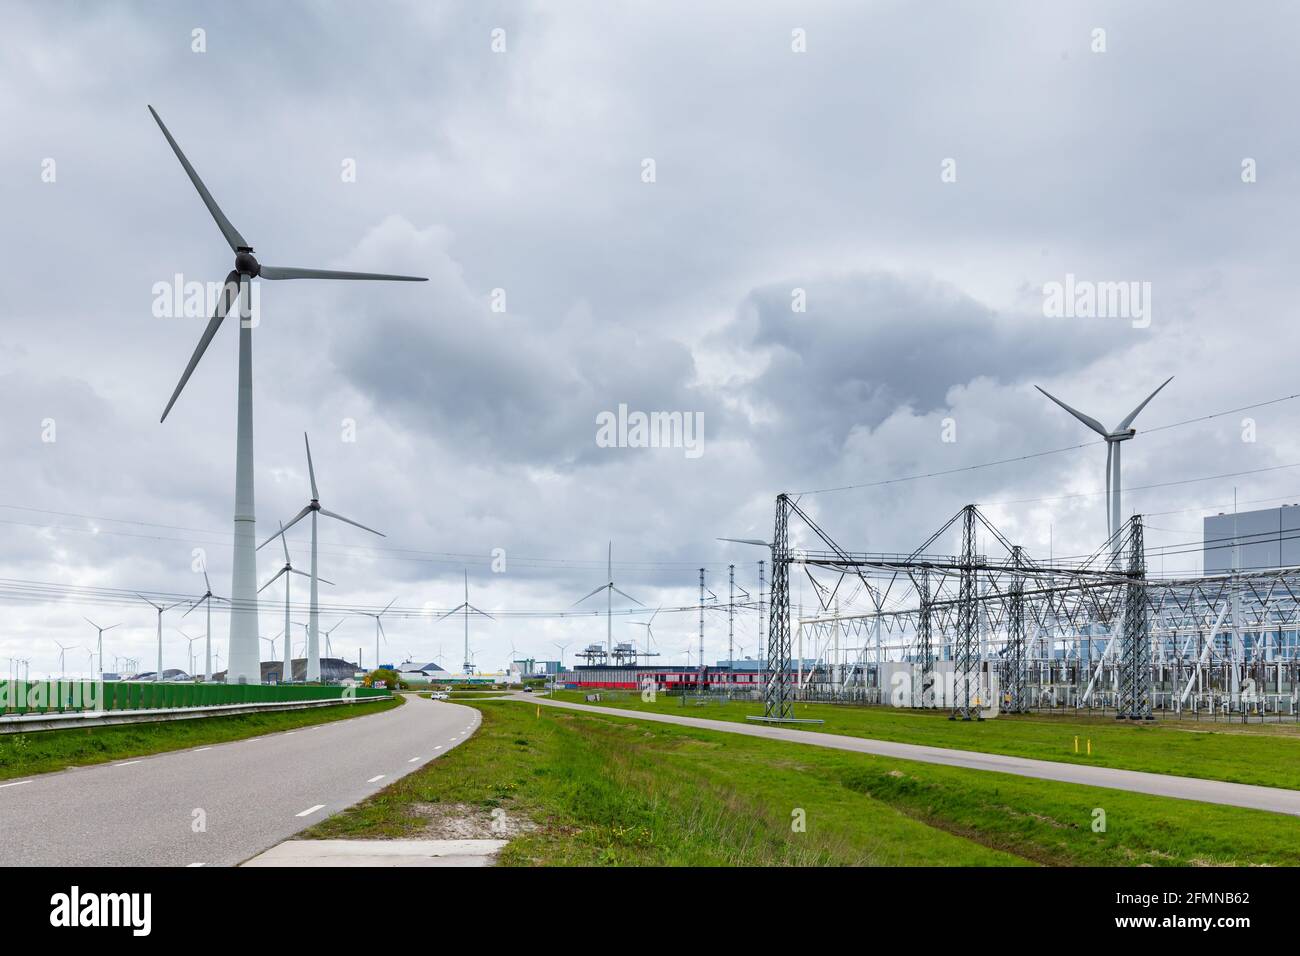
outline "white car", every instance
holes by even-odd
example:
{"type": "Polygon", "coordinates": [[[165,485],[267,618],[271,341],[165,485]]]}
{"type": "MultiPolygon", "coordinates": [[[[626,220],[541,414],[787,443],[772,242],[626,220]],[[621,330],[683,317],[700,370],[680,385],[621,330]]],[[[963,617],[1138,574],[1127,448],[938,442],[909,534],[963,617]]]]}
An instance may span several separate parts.
{"type": "Polygon", "coordinates": [[[450,696],[445,692],[435,691],[430,694],[431,699],[436,700],[447,700],[450,696]]]}

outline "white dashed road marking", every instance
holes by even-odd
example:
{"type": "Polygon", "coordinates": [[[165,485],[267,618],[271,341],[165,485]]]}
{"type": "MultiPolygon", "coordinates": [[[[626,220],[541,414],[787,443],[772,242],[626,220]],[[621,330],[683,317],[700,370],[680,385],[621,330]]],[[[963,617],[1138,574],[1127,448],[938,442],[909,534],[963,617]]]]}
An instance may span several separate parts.
{"type": "Polygon", "coordinates": [[[195,753],[208,751],[212,749],[211,747],[202,747],[194,751],[195,753]]]}
{"type": "Polygon", "coordinates": [[[417,757],[409,758],[411,759],[407,762],[410,763],[416,762],[421,759],[418,755],[417,757]]]}
{"type": "Polygon", "coordinates": [[[378,781],[384,778],[385,774],[379,774],[369,779],[366,783],[373,783],[378,781]]]}
{"type": "Polygon", "coordinates": [[[315,805],[295,815],[298,817],[305,817],[319,810],[323,809],[324,805],[315,805]]]}
{"type": "Polygon", "coordinates": [[[12,782],[10,783],[0,784],[0,788],[13,787],[33,782],[30,780],[23,780],[21,781],[12,782]]]}
{"type": "Polygon", "coordinates": [[[140,763],[142,761],[136,760],[116,764],[115,766],[122,767],[129,766],[140,763]]]}

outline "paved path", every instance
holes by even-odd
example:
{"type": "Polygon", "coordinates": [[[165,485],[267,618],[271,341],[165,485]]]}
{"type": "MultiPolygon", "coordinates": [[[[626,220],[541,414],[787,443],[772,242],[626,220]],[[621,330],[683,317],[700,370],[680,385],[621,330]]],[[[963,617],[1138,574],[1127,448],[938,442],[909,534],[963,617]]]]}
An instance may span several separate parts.
{"type": "Polygon", "coordinates": [[[704,729],[937,764],[1004,773],[1068,783],[1117,789],[1145,794],[1300,815],[1300,791],[1161,774],[1082,765],[886,741],[758,724],[749,724],[572,703],[519,694],[513,698],[523,702],[704,729]]]}
{"type": "Polygon", "coordinates": [[[402,706],[380,713],[232,742],[0,782],[0,862],[7,866],[46,865],[99,866],[172,865],[235,865],[368,796],[461,743],[477,728],[481,718],[476,710],[456,704],[429,701],[410,695],[402,706]]]}

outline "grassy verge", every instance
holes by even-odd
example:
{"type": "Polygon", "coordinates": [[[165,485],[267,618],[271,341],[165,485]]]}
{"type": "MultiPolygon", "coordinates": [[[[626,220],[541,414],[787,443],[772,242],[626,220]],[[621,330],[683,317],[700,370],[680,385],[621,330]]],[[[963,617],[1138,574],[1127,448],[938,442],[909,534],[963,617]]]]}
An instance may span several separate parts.
{"type": "Polygon", "coordinates": [[[327,707],[171,721],[0,735],[0,779],[5,779],[187,748],[243,739],[269,733],[378,713],[404,703],[400,697],[327,707]]]}
{"type": "Polygon", "coordinates": [[[409,838],[427,836],[431,813],[453,807],[484,815],[500,810],[537,826],[513,839],[498,859],[505,865],[1194,865],[1296,864],[1300,821],[1282,815],[826,750],[777,741],[501,702],[482,702],[483,724],[467,742],[368,799],[306,831],[309,838],[409,838]],[[1093,832],[1097,809],[1105,812],[1105,832],[1093,832]],[[807,828],[797,833],[792,824],[802,817],[807,828]]]}
{"type": "MultiPolygon", "coordinates": [[[[1113,717],[1073,717],[1042,715],[1005,715],[983,722],[948,721],[946,713],[873,707],[798,703],[794,716],[823,719],[823,725],[802,725],[800,729],[949,748],[1294,789],[1300,789],[1300,729],[1291,724],[1239,725],[1165,721],[1142,723],[1117,722],[1113,717]],[[1074,753],[1076,735],[1080,753],[1074,753]]],[[[680,698],[661,696],[647,703],[637,694],[610,696],[605,692],[597,706],[680,715],[745,723],[747,715],[763,712],[761,702],[690,704],[683,707],[680,698]]],[[[560,691],[553,695],[558,700],[586,703],[582,692],[560,691]]]]}

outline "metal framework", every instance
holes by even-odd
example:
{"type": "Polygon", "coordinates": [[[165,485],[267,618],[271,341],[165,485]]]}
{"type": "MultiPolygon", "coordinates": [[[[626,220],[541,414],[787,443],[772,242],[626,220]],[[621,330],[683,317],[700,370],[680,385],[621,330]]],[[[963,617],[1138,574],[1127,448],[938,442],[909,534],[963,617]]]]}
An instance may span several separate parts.
{"type": "Polygon", "coordinates": [[[1063,707],[1102,709],[1128,719],[1148,720],[1156,713],[1260,714],[1300,718],[1300,568],[1165,578],[1148,574],[1141,517],[1132,518],[1091,555],[1075,560],[1036,561],[1023,547],[1010,543],[975,505],[961,509],[912,553],[848,553],[792,498],[777,498],[773,541],[765,718],[788,719],[795,699],[834,699],[947,709],[954,720],[1063,707]],[[790,574],[805,574],[812,583],[819,610],[797,619],[801,648],[799,670],[792,668],[790,574]],[[955,546],[945,554],[938,541],[946,534],[955,546]],[[812,666],[804,664],[804,645],[811,645],[812,666]]]}

